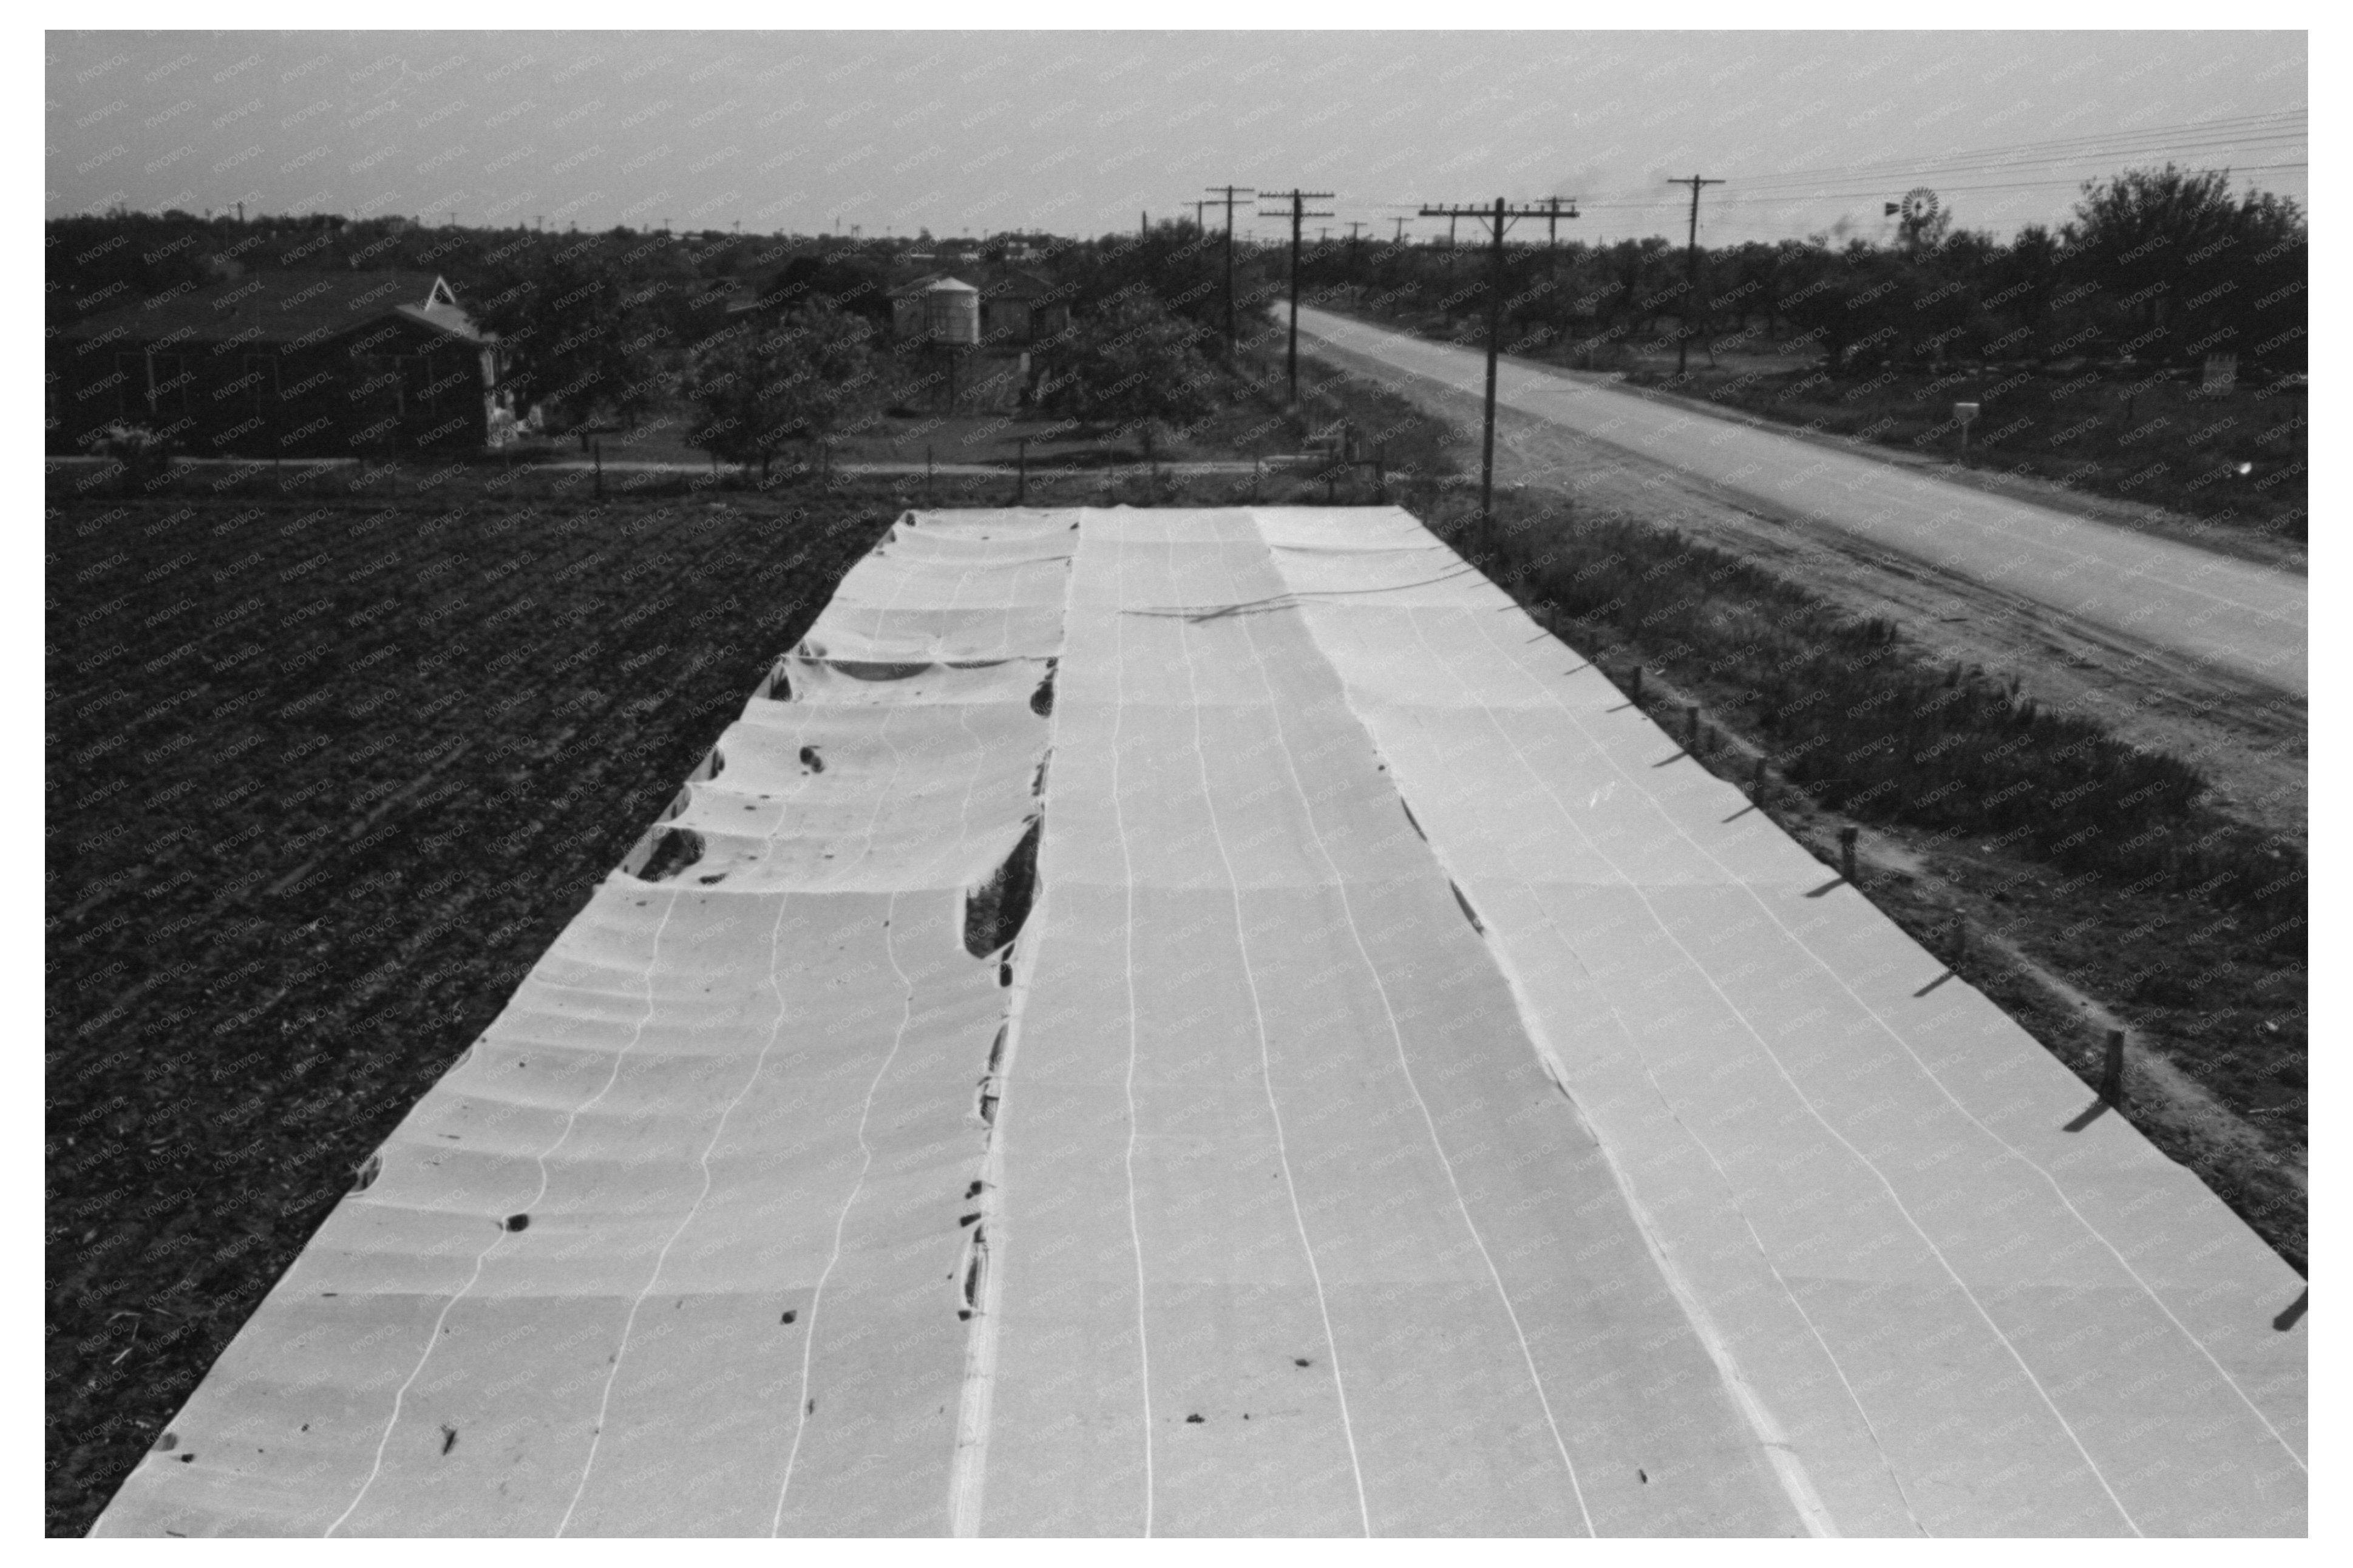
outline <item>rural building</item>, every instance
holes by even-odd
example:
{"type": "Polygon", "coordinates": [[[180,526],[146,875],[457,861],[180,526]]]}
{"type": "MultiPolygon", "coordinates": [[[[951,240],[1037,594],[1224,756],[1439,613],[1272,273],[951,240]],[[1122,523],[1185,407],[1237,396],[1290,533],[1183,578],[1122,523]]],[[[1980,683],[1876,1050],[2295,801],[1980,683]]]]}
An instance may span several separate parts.
{"type": "Polygon", "coordinates": [[[939,336],[940,318],[959,308],[944,297],[970,292],[977,294],[979,342],[986,346],[1024,348],[1050,339],[1067,327],[1070,309],[1062,292],[1031,273],[1005,269],[976,272],[977,280],[935,272],[923,274],[890,289],[894,337],[905,341],[939,336]]]}
{"type": "Polygon", "coordinates": [[[77,321],[50,337],[47,353],[47,448],[58,453],[88,452],[112,425],[140,426],[167,436],[178,451],[193,456],[380,456],[480,447],[489,440],[497,377],[495,338],[477,326],[441,276],[422,270],[259,270],[185,289],[77,321]]]}

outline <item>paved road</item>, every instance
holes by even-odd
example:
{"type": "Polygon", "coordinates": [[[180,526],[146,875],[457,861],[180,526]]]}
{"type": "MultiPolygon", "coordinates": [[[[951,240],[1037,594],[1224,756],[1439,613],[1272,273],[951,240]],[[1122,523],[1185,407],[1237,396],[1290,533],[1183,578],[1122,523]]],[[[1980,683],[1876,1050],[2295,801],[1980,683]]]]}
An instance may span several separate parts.
{"type": "MultiPolygon", "coordinates": [[[[2200,660],[2299,697],[2307,691],[2307,585],[2304,578],[2028,503],[1968,489],[1857,453],[1612,388],[1597,381],[1506,359],[1498,369],[1498,403],[1719,485],[1771,509],[1806,518],[2076,617],[2111,632],[2200,660]]],[[[1301,333],[1474,395],[1483,388],[1482,354],[1383,330],[1336,314],[1302,308],[1301,333]]]]}
{"type": "Polygon", "coordinates": [[[421,1101],[224,1354],[99,1521],[100,1534],[2300,1534],[2305,1527],[2305,1329],[2295,1276],[2189,1174],[2086,1099],[2073,1077],[1402,511],[1359,508],[913,513],[862,562],[664,817],[573,921],[478,1045],[421,1101]],[[980,889],[1036,830],[1038,897],[1008,948],[980,889]]]}

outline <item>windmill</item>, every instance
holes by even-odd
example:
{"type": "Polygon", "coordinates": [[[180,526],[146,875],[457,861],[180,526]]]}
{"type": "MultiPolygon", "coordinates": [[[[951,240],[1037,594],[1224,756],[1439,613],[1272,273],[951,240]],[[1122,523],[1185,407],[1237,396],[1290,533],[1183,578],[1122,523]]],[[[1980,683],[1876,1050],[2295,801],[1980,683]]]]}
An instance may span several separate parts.
{"type": "Polygon", "coordinates": [[[1900,202],[1883,204],[1883,216],[1897,217],[1902,243],[1915,253],[1924,234],[1933,227],[1941,210],[1939,198],[1932,189],[1921,186],[1911,189],[1900,202]]]}

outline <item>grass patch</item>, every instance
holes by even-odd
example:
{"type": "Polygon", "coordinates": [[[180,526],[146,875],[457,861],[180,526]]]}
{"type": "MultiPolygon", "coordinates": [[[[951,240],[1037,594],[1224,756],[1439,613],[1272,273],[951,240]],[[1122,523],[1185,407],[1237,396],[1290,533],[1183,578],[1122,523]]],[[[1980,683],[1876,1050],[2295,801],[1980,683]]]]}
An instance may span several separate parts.
{"type": "MultiPolygon", "coordinates": [[[[1826,806],[1859,818],[1978,838],[2135,891],[2186,892],[2232,912],[2263,951],[2282,954],[2302,949],[2305,867],[2302,849],[2208,808],[2204,779],[2189,763],[2119,742],[2093,720],[2045,709],[2014,679],[1997,683],[1977,667],[1930,666],[1903,646],[1893,622],[1846,616],[1792,583],[1735,554],[1624,517],[1588,513],[1538,494],[1498,497],[1495,533],[1480,553],[1494,576],[1529,603],[1613,639],[1627,639],[1671,672],[1707,681],[1730,699],[1727,716],[1758,737],[1775,769],[1826,806]]],[[[1436,506],[1440,524],[1461,535],[1473,520],[1457,501],[1436,506]]]]}
{"type": "MultiPolygon", "coordinates": [[[[1937,897],[1922,889],[1873,889],[1873,899],[1926,944],[1943,952],[1957,900],[1996,939],[2099,999],[2244,1125],[2263,1152],[2222,1145],[2136,1105],[2134,1121],[2171,1156],[2191,1166],[2295,1266],[2304,1268],[2306,1217],[2298,1168],[2306,1152],[2307,870],[2303,848],[2215,810],[2194,767],[2116,741],[2097,721],[2045,708],[2018,685],[1915,654],[1887,620],[1856,618],[1746,559],[1630,517],[1579,510],[1565,499],[1535,490],[1497,496],[1493,531],[1478,531],[1476,490],[1425,482],[1406,503],[1576,647],[1614,667],[1621,687],[1640,663],[1684,689],[1672,699],[1651,682],[1644,701],[1677,734],[1682,699],[1704,700],[1709,721],[1748,743],[1700,760],[1745,783],[1757,755],[1778,776],[1770,811],[1803,840],[1813,806],[1886,829],[1936,865],[1937,897]]],[[[2090,1083],[2097,1078],[2097,1037],[1983,943],[1957,967],[2090,1083]]]]}
{"type": "Polygon", "coordinates": [[[1728,356],[1720,366],[1695,365],[1681,376],[1661,363],[1647,360],[1625,374],[1629,383],[1670,390],[1820,433],[1856,438],[1904,451],[1955,457],[1959,450],[1953,403],[1978,400],[1982,409],[1969,434],[1974,466],[2034,476],[2096,494],[2150,504],[2207,521],[2303,542],[2307,538],[2308,397],[2301,387],[2246,387],[2209,395],[2185,375],[2159,378],[2118,366],[2104,373],[1990,368],[1920,369],[1833,376],[1820,367],[1765,370],[1728,356]]]}

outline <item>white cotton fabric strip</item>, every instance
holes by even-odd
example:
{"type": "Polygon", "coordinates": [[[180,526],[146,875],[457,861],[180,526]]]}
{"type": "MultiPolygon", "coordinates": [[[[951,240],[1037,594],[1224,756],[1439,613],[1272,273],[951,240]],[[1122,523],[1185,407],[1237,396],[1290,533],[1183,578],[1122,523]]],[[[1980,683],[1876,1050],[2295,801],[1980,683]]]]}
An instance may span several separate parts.
{"type": "Polygon", "coordinates": [[[965,904],[1034,819],[1050,721],[1031,710],[1044,658],[1006,662],[1005,600],[1025,595],[1045,609],[1019,626],[1022,653],[1050,657],[1060,597],[1038,586],[1068,571],[1075,517],[1029,515],[1005,528],[985,517],[903,519],[811,629],[808,647],[887,643],[971,667],[889,670],[785,658],[778,695],[753,697],[662,831],[695,830],[704,854],[660,882],[616,870],[543,958],[485,1036],[420,1102],[381,1151],[381,1175],[336,1208],[100,1519],[97,1534],[881,1534],[944,1531],[968,1331],[963,1291],[975,1234],[960,1223],[987,1151],[982,1088],[1009,1005],[999,957],[965,951],[965,904]],[[993,606],[949,622],[936,606],[993,606]]]}
{"type": "Polygon", "coordinates": [[[2112,1113],[2069,1131],[2090,1094],[2030,1036],[1888,921],[1724,782],[1700,768],[1580,656],[1546,634],[1482,576],[1431,569],[1452,557],[1405,512],[1294,509],[1254,513],[1299,616],[1334,668],[1441,862],[1472,899],[1537,1041],[1614,1157],[1666,1260],[1811,1477],[1840,1531],[1858,1534],[2302,1534],[2306,1522],[2305,1333],[2274,1329],[2303,1282],[2198,1181],[2112,1113]]]}

